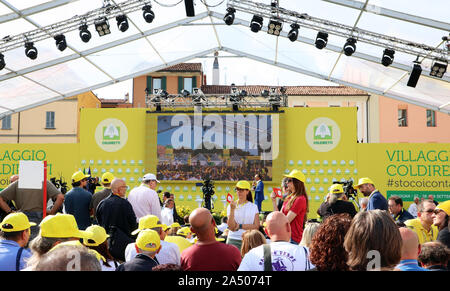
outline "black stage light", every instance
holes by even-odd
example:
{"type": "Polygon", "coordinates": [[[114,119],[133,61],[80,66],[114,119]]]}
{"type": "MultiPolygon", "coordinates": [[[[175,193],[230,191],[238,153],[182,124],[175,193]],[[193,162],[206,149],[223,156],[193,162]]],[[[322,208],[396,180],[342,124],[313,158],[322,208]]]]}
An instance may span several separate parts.
{"type": "Polygon", "coordinates": [[[232,25],[234,21],[235,17],[235,12],[237,11],[233,8],[228,6],[226,15],[224,17],[224,22],[228,25],[232,25]]]}
{"type": "Polygon", "coordinates": [[[271,35],[279,36],[282,29],[283,24],[279,21],[272,19],[269,21],[268,28],[268,34],[273,34],[271,35]]]}
{"type": "Polygon", "coordinates": [[[0,53],[0,70],[4,69],[6,65],[4,58],[4,55],[0,53]]]}
{"type": "Polygon", "coordinates": [[[356,45],[357,40],[353,38],[348,38],[344,46],[344,51],[345,55],[350,56],[356,51],[356,45]]]}
{"type": "Polygon", "coordinates": [[[299,30],[300,26],[296,23],[294,23],[290,25],[291,29],[289,33],[288,32],[288,37],[291,42],[295,42],[298,38],[299,30]]]}
{"type": "Polygon", "coordinates": [[[324,49],[322,48],[326,47],[328,39],[328,33],[324,32],[318,32],[315,42],[315,44],[316,48],[320,49],[324,49]]]}
{"type": "Polygon", "coordinates": [[[182,97],[189,97],[190,96],[190,92],[188,90],[184,89],[180,91],[182,92],[180,93],[184,96],[182,97]]]}
{"type": "Polygon", "coordinates": [[[54,38],[56,42],[56,47],[57,45],[58,50],[63,51],[67,48],[67,45],[66,40],[64,35],[60,34],[61,35],[56,35],[54,38]]]}
{"type": "Polygon", "coordinates": [[[25,45],[26,50],[25,51],[26,56],[33,60],[37,58],[38,52],[36,48],[34,46],[33,42],[29,42],[25,43],[25,45]]]}
{"type": "Polygon", "coordinates": [[[442,78],[445,73],[447,70],[448,62],[445,60],[435,59],[432,65],[430,73],[430,76],[439,77],[437,78],[442,78]]]}
{"type": "Polygon", "coordinates": [[[194,5],[193,0],[184,0],[185,4],[186,16],[189,17],[194,17],[195,15],[194,5]]]}
{"type": "Polygon", "coordinates": [[[154,20],[155,16],[155,15],[151,8],[152,8],[152,6],[148,4],[142,8],[143,12],[143,17],[147,23],[151,23],[154,20]]]}
{"type": "Polygon", "coordinates": [[[254,15],[251,21],[250,25],[251,31],[256,33],[261,30],[261,29],[263,25],[263,17],[256,15],[254,15]]]}
{"type": "Polygon", "coordinates": [[[410,77],[408,81],[407,86],[412,87],[416,87],[417,83],[422,71],[422,69],[419,63],[415,63],[413,66],[412,73],[411,71],[410,77]]]}
{"type": "Polygon", "coordinates": [[[386,67],[392,64],[393,63],[395,51],[391,49],[388,49],[386,48],[383,53],[382,59],[381,62],[386,67]]]}
{"type": "Polygon", "coordinates": [[[79,35],[82,41],[86,43],[91,39],[91,34],[88,29],[88,26],[85,24],[79,27],[80,32],[79,35]]]}
{"type": "Polygon", "coordinates": [[[99,36],[103,36],[111,33],[109,23],[106,17],[103,17],[99,18],[94,22],[95,28],[99,35],[99,36]]]}
{"type": "Polygon", "coordinates": [[[125,32],[129,27],[128,21],[126,15],[118,15],[116,18],[118,28],[121,32],[125,32]]]}
{"type": "Polygon", "coordinates": [[[269,91],[267,90],[262,90],[261,95],[263,97],[269,97],[269,91]]]}

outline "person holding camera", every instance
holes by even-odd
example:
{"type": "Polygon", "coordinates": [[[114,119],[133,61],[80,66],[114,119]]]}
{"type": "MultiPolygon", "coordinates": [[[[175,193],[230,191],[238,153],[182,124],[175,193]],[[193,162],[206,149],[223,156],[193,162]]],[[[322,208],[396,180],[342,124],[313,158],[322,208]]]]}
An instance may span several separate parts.
{"type": "Polygon", "coordinates": [[[227,208],[228,226],[229,232],[226,243],[236,246],[240,251],[242,243],[242,235],[246,230],[255,229],[259,229],[260,222],[259,221],[259,211],[257,205],[253,203],[253,200],[251,190],[251,186],[249,182],[242,180],[236,184],[236,192],[238,197],[238,201],[232,201],[227,208]]]}
{"type": "Polygon", "coordinates": [[[346,201],[347,197],[344,192],[342,184],[333,184],[330,188],[326,201],[322,203],[317,212],[320,216],[323,221],[330,216],[335,214],[342,213],[347,213],[353,218],[357,212],[352,202],[346,201]]]}

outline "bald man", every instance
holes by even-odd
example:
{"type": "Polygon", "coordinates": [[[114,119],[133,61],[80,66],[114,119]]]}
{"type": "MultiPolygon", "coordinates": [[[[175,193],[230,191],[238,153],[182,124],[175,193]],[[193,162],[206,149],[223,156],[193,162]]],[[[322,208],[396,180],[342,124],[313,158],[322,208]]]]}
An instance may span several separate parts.
{"type": "Polygon", "coordinates": [[[125,199],[126,192],[128,188],[124,180],[116,178],[111,183],[111,188],[112,194],[101,201],[97,208],[96,215],[99,225],[105,228],[108,234],[113,226],[124,233],[121,248],[117,251],[114,247],[111,253],[117,260],[125,261],[125,257],[124,255],[126,246],[134,241],[130,233],[139,227],[136,220],[136,216],[130,203],[125,199]]]}
{"type": "MultiPolygon", "coordinates": [[[[290,243],[291,235],[291,228],[288,218],[282,213],[278,211],[274,211],[267,216],[265,230],[271,241],[270,245],[271,261],[272,271],[306,271],[314,267],[308,259],[309,251],[307,247],[296,245],[290,243]]],[[[245,255],[238,270],[239,271],[264,271],[264,245],[252,249],[245,255]]]]}
{"type": "Polygon", "coordinates": [[[402,249],[401,260],[399,264],[394,268],[403,271],[428,271],[420,266],[419,268],[418,258],[420,251],[420,247],[418,237],[416,233],[410,229],[405,227],[399,228],[402,239],[402,249]]]}
{"type": "Polygon", "coordinates": [[[236,271],[241,261],[241,257],[240,250],[232,245],[225,244],[216,240],[215,233],[216,224],[214,219],[209,210],[205,208],[197,208],[190,214],[189,219],[190,226],[191,231],[197,235],[197,243],[183,251],[181,255],[181,268],[186,271],[236,271]]]}

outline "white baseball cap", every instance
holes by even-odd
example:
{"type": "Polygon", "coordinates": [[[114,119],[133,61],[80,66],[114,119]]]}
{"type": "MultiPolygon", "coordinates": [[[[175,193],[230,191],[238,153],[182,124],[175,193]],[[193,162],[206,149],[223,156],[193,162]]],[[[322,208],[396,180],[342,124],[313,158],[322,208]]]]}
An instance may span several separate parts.
{"type": "Polygon", "coordinates": [[[155,175],[151,173],[148,173],[143,176],[143,181],[155,180],[158,184],[159,183],[161,182],[157,180],[155,175]]]}

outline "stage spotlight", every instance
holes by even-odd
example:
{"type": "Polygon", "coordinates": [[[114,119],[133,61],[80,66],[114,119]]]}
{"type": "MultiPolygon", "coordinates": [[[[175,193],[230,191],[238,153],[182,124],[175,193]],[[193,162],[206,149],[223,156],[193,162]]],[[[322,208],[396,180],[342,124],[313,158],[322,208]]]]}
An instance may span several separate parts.
{"type": "Polygon", "coordinates": [[[194,1],[192,0],[184,0],[185,4],[186,16],[189,17],[194,17],[195,15],[194,5],[194,1]]]}
{"type": "Polygon", "coordinates": [[[261,30],[261,29],[263,25],[263,17],[256,15],[254,15],[251,21],[250,25],[251,31],[256,33],[261,30]]]}
{"type": "Polygon", "coordinates": [[[224,22],[228,25],[232,25],[234,21],[235,17],[235,14],[236,10],[234,8],[230,7],[228,7],[226,11],[227,11],[226,15],[224,17],[224,22]]]}
{"type": "Polygon", "coordinates": [[[268,97],[269,95],[269,91],[268,90],[264,90],[261,92],[261,96],[264,97],[268,97]]]}
{"type": "Polygon", "coordinates": [[[151,23],[154,20],[155,16],[155,15],[151,8],[152,7],[149,3],[142,8],[143,12],[143,17],[147,23],[151,23]]]}
{"type": "Polygon", "coordinates": [[[437,78],[442,78],[445,73],[447,70],[448,62],[445,60],[443,60],[435,59],[432,65],[430,73],[430,76],[439,77],[437,78]]]}
{"type": "Polygon", "coordinates": [[[322,32],[318,32],[315,43],[316,48],[320,49],[324,49],[322,48],[326,47],[328,39],[328,33],[322,32]]]}
{"type": "Polygon", "coordinates": [[[239,96],[242,97],[246,97],[248,94],[246,90],[242,90],[239,92],[239,96]]]}
{"type": "Polygon", "coordinates": [[[419,63],[415,63],[413,66],[412,73],[411,71],[410,77],[407,83],[407,86],[412,87],[416,87],[417,83],[422,71],[422,69],[419,63]]]}
{"type": "Polygon", "coordinates": [[[99,35],[99,36],[103,36],[111,33],[109,23],[106,17],[103,17],[99,18],[94,22],[95,28],[99,35]]]}
{"type": "Polygon", "coordinates": [[[4,69],[6,65],[4,58],[4,55],[0,53],[0,70],[4,69]]]}
{"type": "Polygon", "coordinates": [[[33,42],[29,42],[25,43],[25,45],[26,50],[25,51],[26,56],[33,60],[37,58],[38,52],[38,51],[34,46],[33,42]]]}
{"type": "Polygon", "coordinates": [[[395,51],[391,49],[385,49],[383,53],[382,59],[381,62],[386,67],[392,64],[393,63],[395,51]]]}
{"type": "Polygon", "coordinates": [[[79,27],[80,32],[79,35],[82,41],[86,43],[91,39],[91,34],[88,29],[88,26],[85,24],[79,27]]]}
{"type": "Polygon", "coordinates": [[[118,28],[121,32],[125,32],[129,27],[128,21],[126,15],[118,15],[116,18],[118,28]]]}
{"type": "Polygon", "coordinates": [[[64,51],[67,47],[67,45],[66,40],[64,35],[60,34],[61,35],[57,35],[53,38],[55,39],[57,48],[61,51],[64,51]]]}
{"type": "Polygon", "coordinates": [[[345,55],[350,56],[356,51],[356,45],[357,40],[353,38],[348,38],[344,46],[344,51],[345,55]]]}
{"type": "Polygon", "coordinates": [[[282,29],[283,24],[276,20],[272,19],[269,21],[268,28],[268,34],[273,34],[271,35],[279,36],[282,29]]]}
{"type": "Polygon", "coordinates": [[[300,26],[298,24],[294,23],[290,25],[291,29],[289,33],[288,32],[288,37],[291,42],[295,42],[298,38],[299,30],[300,26]]]}

